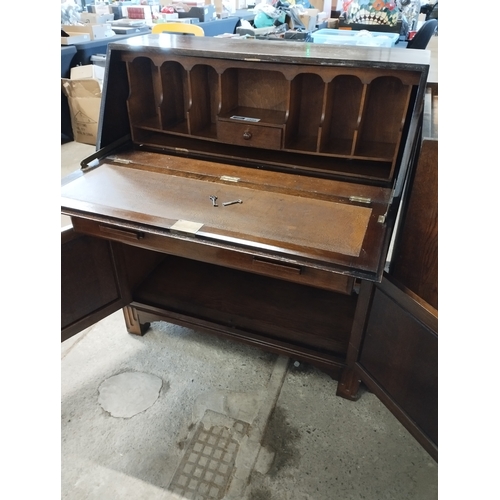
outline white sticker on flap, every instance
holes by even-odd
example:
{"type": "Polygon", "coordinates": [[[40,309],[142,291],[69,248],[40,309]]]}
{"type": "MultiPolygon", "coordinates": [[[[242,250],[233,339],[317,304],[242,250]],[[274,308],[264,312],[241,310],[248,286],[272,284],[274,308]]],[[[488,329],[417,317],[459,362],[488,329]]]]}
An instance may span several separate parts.
{"type": "Polygon", "coordinates": [[[199,231],[199,230],[203,225],[203,223],[199,223],[190,221],[183,220],[179,220],[171,226],[170,231],[176,231],[186,233],[194,234],[199,231]]]}

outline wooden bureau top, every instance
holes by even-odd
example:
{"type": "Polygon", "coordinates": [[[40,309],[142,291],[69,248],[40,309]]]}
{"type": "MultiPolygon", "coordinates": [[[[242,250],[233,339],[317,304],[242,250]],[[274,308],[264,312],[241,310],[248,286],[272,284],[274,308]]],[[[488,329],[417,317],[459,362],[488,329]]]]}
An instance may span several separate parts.
{"type": "Polygon", "coordinates": [[[278,62],[292,64],[308,64],[326,66],[330,65],[350,67],[367,67],[372,68],[383,67],[387,69],[426,71],[430,64],[430,52],[425,50],[417,50],[394,48],[334,46],[329,44],[318,44],[306,42],[285,42],[249,39],[227,39],[208,37],[181,36],[164,33],[159,35],[147,35],[134,37],[109,44],[110,49],[147,51],[215,58],[267,62],[278,62]]]}

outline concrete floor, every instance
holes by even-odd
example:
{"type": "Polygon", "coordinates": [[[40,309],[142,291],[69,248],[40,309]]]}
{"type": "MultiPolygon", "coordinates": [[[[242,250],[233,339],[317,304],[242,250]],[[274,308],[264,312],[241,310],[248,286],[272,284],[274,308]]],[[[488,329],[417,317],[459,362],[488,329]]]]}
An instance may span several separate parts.
{"type": "MultiPolygon", "coordinates": [[[[118,312],[63,343],[61,347],[62,402],[61,407],[61,473],[62,499],[207,500],[406,500],[430,500],[438,498],[438,466],[373,394],[365,391],[356,403],[335,396],[337,382],[314,368],[243,345],[163,322],[155,322],[143,338],[126,333],[122,312],[118,312]]],[[[94,151],[94,147],[72,142],[61,146],[63,176],[77,169],[82,158],[94,151]]],[[[63,227],[70,221],[62,216],[63,227]]]]}

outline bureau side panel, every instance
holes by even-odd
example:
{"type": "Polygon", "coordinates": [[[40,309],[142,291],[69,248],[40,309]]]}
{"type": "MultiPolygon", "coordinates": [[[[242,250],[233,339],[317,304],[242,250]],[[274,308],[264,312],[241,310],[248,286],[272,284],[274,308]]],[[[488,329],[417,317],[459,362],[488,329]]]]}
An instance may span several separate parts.
{"type": "Polygon", "coordinates": [[[72,228],[62,232],[61,267],[61,342],[76,334],[124,306],[124,301],[121,297],[113,254],[109,242],[91,237],[75,234],[72,228]]]}

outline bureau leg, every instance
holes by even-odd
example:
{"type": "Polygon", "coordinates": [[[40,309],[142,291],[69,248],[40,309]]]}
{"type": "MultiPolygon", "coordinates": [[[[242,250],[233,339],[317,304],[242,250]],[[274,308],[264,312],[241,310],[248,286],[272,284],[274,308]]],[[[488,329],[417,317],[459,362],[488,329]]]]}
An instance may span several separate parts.
{"type": "Polygon", "coordinates": [[[337,389],[337,396],[354,401],[359,398],[358,393],[361,381],[355,370],[355,366],[358,359],[362,337],[365,330],[372,298],[374,287],[372,283],[368,281],[362,280],[349,342],[346,357],[346,367],[343,369],[337,389]]]}
{"type": "Polygon", "coordinates": [[[359,398],[358,393],[359,388],[360,384],[360,380],[353,369],[345,368],[342,372],[338,385],[336,395],[354,401],[359,398]]]}
{"type": "Polygon", "coordinates": [[[144,335],[149,328],[150,323],[146,323],[140,324],[139,317],[137,309],[131,306],[124,306],[123,310],[127,331],[131,334],[140,335],[140,336],[144,335]]]}

